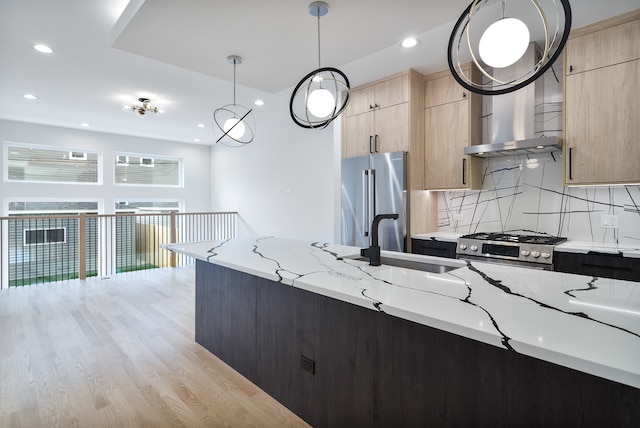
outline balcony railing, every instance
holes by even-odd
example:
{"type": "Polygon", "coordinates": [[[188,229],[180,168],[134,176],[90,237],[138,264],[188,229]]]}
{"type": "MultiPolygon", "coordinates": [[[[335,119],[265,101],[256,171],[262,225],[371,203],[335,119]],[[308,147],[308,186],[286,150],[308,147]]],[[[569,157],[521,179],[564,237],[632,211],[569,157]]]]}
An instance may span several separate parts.
{"type": "Polygon", "coordinates": [[[191,242],[234,238],[237,233],[237,212],[185,213],[172,212],[161,214],[125,214],[103,215],[81,213],[77,215],[19,215],[0,218],[0,288],[19,286],[95,276],[105,277],[129,271],[181,265],[191,263],[191,259],[160,248],[162,244],[178,242],[191,242]]]}

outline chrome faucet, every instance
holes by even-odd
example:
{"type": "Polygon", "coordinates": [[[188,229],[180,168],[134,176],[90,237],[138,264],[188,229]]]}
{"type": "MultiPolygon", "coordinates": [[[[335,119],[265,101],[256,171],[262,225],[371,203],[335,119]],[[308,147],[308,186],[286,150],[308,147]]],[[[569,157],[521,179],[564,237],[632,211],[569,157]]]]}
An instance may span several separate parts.
{"type": "Polygon", "coordinates": [[[399,214],[380,214],[375,216],[373,221],[371,230],[372,234],[372,239],[371,246],[365,249],[361,249],[361,256],[369,258],[369,264],[372,266],[381,266],[380,252],[380,248],[378,244],[378,230],[379,222],[384,219],[391,219],[395,220],[399,218],[399,214]]]}

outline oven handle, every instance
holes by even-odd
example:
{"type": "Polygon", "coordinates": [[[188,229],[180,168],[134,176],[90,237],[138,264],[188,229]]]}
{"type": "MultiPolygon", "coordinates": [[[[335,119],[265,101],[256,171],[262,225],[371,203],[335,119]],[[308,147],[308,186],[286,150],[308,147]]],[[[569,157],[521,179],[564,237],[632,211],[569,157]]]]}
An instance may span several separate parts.
{"type": "Polygon", "coordinates": [[[530,262],[526,262],[508,259],[500,258],[497,256],[485,257],[487,256],[477,256],[457,253],[455,258],[465,260],[474,261],[478,261],[486,263],[495,264],[500,264],[507,265],[515,267],[520,267],[533,269],[540,270],[553,270],[553,264],[549,264],[530,262]]]}

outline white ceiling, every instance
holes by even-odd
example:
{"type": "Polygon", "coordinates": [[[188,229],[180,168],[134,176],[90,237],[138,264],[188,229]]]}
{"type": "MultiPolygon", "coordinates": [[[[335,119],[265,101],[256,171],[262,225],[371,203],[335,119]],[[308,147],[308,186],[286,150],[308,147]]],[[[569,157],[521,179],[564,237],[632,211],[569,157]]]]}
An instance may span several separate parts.
{"type": "MultiPolygon", "coordinates": [[[[84,121],[90,124],[89,130],[187,142],[214,143],[210,118],[213,110],[233,100],[233,68],[225,58],[232,54],[243,56],[243,63],[237,67],[237,103],[249,106],[259,97],[267,103],[277,94],[288,93],[303,76],[318,66],[317,21],[308,11],[309,0],[0,0],[0,118],[4,119],[76,128],[84,121]],[[160,117],[141,117],[121,109],[122,104],[143,96],[162,104],[167,113],[160,117]],[[48,56],[32,49],[35,43],[46,43],[56,51],[48,56]],[[29,101],[21,96],[27,92],[37,95],[39,100],[29,101]]],[[[353,87],[410,67],[426,74],[445,69],[448,38],[455,22],[471,0],[329,0],[329,13],[320,19],[321,39],[321,65],[337,67],[346,73],[353,87]],[[418,36],[421,44],[410,50],[401,48],[398,43],[407,36],[418,36]]],[[[640,0],[572,0],[574,28],[638,8],[640,0]]]]}

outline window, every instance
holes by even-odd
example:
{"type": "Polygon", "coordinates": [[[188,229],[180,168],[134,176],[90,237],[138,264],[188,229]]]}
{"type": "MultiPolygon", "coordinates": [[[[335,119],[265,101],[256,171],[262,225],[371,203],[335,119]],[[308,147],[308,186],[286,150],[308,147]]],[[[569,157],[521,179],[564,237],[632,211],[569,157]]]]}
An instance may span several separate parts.
{"type": "Polygon", "coordinates": [[[173,187],[178,187],[182,185],[182,159],[178,158],[161,157],[154,155],[139,155],[120,153],[115,155],[114,160],[115,176],[115,184],[122,185],[143,185],[173,187]]]}
{"type": "Polygon", "coordinates": [[[62,243],[66,242],[66,228],[60,228],[56,229],[24,229],[24,246],[40,244],[62,243]]]}
{"type": "Polygon", "coordinates": [[[11,181],[44,182],[84,184],[88,183],[97,184],[101,183],[100,170],[100,153],[79,151],[43,146],[34,146],[15,143],[5,145],[7,163],[5,179],[11,181]]]}
{"type": "Polygon", "coordinates": [[[82,160],[87,160],[87,153],[85,152],[76,152],[70,151],[69,154],[69,159],[82,160]]]}
{"type": "Polygon", "coordinates": [[[115,212],[142,213],[164,213],[173,211],[178,212],[180,211],[180,202],[173,200],[151,201],[121,200],[115,202],[115,212]]]}
{"type": "Polygon", "coordinates": [[[146,158],[140,158],[140,165],[143,166],[148,166],[153,167],[154,165],[154,159],[146,158]]]}

